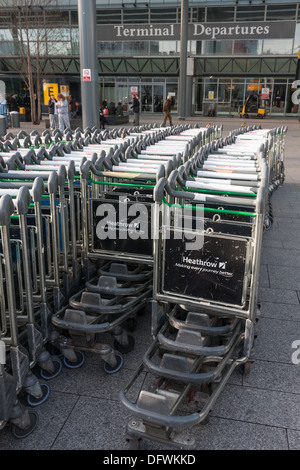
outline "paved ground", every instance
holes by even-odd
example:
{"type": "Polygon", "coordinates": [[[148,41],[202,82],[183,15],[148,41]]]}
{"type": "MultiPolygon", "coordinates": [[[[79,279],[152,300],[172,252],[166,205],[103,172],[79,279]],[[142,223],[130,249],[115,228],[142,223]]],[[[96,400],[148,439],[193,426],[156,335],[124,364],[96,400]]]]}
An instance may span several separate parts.
{"type": "MultiPolygon", "coordinates": [[[[247,378],[234,373],[211,412],[209,423],[193,428],[197,450],[229,449],[266,450],[300,450],[300,364],[293,364],[292,359],[294,341],[300,341],[300,144],[299,122],[294,120],[269,119],[261,122],[263,129],[288,124],[285,165],[286,175],[284,184],[272,196],[274,223],[272,229],[264,233],[261,266],[260,291],[262,316],[259,322],[258,335],[255,345],[255,361],[247,378]]],[[[150,344],[149,319],[145,315],[139,319],[135,333],[135,349],[125,356],[125,363],[120,372],[111,376],[104,373],[102,361],[94,354],[86,355],[86,362],[80,369],[71,370],[64,367],[60,375],[49,383],[51,390],[50,399],[38,408],[39,423],[35,431],[25,440],[15,440],[6,428],[0,432],[0,450],[99,450],[124,451],[129,448],[125,438],[125,427],[130,415],[120,405],[118,393],[139,363],[146,348],[150,344]]],[[[223,135],[240,126],[241,122],[238,118],[210,118],[211,124],[224,124],[223,135]]],[[[170,449],[158,443],[147,442],[141,446],[151,450],[170,449]]],[[[185,122],[199,122],[201,126],[207,123],[207,118],[192,117],[185,122]]],[[[156,116],[141,118],[141,123],[156,121],[160,123],[156,116]]],[[[33,128],[29,123],[21,127],[26,130],[33,128]]],[[[174,123],[183,122],[174,117],[174,123]]],[[[35,128],[44,129],[43,123],[35,128]]],[[[21,129],[11,129],[16,133],[21,129]]],[[[256,122],[249,120],[247,124],[256,122]]]]}

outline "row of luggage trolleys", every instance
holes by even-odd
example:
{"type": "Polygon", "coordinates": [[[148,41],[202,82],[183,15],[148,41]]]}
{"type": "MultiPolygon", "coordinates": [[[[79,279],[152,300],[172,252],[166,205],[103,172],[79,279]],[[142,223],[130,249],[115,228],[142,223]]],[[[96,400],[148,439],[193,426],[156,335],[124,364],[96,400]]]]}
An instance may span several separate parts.
{"type": "Polygon", "coordinates": [[[253,350],[259,314],[258,286],[261,249],[263,231],[271,226],[272,218],[270,211],[270,195],[284,180],[283,154],[286,128],[264,130],[247,128],[238,130],[226,139],[220,139],[201,148],[184,164],[156,183],[153,194],[154,204],[154,259],[152,317],[153,342],[145,353],[140,364],[120,394],[121,402],[133,417],[127,424],[126,432],[131,448],[136,449],[142,439],[149,439],[180,448],[194,448],[196,444],[192,430],[193,426],[207,422],[210,411],[234,371],[238,368],[242,374],[249,372],[251,363],[254,359],[253,350]],[[140,387],[140,375],[147,373],[147,378],[140,387]]]}
{"type": "MultiPolygon", "coordinates": [[[[142,148],[164,138],[170,133],[181,133],[182,126],[163,130],[145,126],[143,127],[104,133],[95,128],[64,133],[46,131],[40,136],[36,131],[29,135],[22,132],[16,137],[10,134],[0,140],[0,217],[1,221],[0,306],[1,329],[0,350],[0,429],[9,424],[15,437],[24,438],[34,430],[39,420],[35,407],[46,401],[50,393],[49,381],[61,372],[63,362],[66,367],[79,367],[84,361],[83,350],[91,350],[101,354],[106,372],[113,373],[120,370],[124,358],[109,345],[99,342],[99,333],[110,331],[118,348],[125,352],[132,350],[134,341],[122,325],[127,321],[134,322],[136,312],[142,309],[152,292],[152,267],[128,269],[126,265],[107,265],[111,257],[91,259],[90,247],[93,224],[90,199],[99,183],[108,180],[106,173],[113,172],[122,163],[135,159],[142,148]],[[91,175],[97,179],[97,186],[92,181],[91,175]],[[92,274],[98,277],[95,283],[92,274]]],[[[145,173],[143,168],[140,173],[155,178],[156,172],[161,176],[172,170],[178,159],[185,161],[192,153],[194,147],[212,139],[215,129],[205,133],[202,141],[195,137],[182,148],[182,153],[168,159],[168,170],[156,165],[145,173]]],[[[127,174],[124,169],[124,178],[128,181],[127,174]]]]}
{"type": "Polygon", "coordinates": [[[250,362],[257,311],[257,284],[262,231],[270,222],[268,194],[282,182],[285,130],[240,129],[224,140],[219,129],[183,126],[161,129],[146,126],[108,135],[97,129],[79,130],[75,133],[32,136],[30,145],[12,137],[2,144],[0,175],[1,274],[2,279],[1,306],[0,422],[3,426],[9,423],[16,438],[26,437],[37,426],[38,416],[35,407],[47,399],[50,392],[48,381],[60,373],[63,365],[74,368],[82,366],[85,351],[95,352],[103,358],[105,372],[113,374],[123,366],[123,355],[135,348],[133,332],[140,313],[150,306],[153,343],[125,390],[120,393],[121,403],[139,418],[127,424],[127,436],[134,446],[142,438],[158,439],[180,445],[192,446],[192,441],[181,441],[173,429],[189,426],[204,420],[232,372],[239,365],[246,367],[250,362]],[[178,416],[177,411],[189,396],[197,397],[198,388],[207,390],[208,401],[200,412],[178,416]],[[156,386],[140,391],[137,403],[128,401],[127,394],[143,369],[155,378],[156,386]],[[110,335],[114,342],[102,342],[103,334],[110,335]],[[189,227],[184,230],[175,224],[179,220],[189,227]],[[196,235],[196,243],[186,243],[196,235]]]}

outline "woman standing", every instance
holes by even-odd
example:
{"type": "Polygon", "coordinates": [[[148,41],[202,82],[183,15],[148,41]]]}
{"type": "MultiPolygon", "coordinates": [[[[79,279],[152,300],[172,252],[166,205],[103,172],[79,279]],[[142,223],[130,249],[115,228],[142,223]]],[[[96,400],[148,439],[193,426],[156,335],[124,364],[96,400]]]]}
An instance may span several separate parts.
{"type": "Polygon", "coordinates": [[[63,132],[65,128],[70,130],[69,109],[68,102],[63,94],[59,93],[57,97],[58,102],[56,104],[56,108],[58,113],[59,129],[62,133],[63,132]]]}

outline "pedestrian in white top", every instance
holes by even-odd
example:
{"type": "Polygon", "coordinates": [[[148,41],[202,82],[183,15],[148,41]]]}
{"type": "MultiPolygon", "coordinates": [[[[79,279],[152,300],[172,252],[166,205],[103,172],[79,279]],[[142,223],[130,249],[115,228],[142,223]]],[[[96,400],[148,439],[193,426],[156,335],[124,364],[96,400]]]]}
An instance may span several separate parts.
{"type": "Polygon", "coordinates": [[[61,93],[57,95],[57,99],[58,101],[56,104],[56,108],[58,113],[59,129],[62,133],[63,132],[65,128],[70,129],[69,113],[69,109],[68,102],[63,94],[61,94],[61,93]]]}

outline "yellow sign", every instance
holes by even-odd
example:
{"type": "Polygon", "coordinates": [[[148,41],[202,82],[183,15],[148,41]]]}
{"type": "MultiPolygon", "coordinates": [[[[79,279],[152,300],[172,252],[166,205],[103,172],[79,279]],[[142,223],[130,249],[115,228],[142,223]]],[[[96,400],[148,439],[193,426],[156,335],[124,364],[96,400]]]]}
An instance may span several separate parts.
{"type": "Polygon", "coordinates": [[[251,84],[247,84],[247,91],[261,91],[262,87],[262,85],[258,85],[257,83],[249,83],[251,84]]]}
{"type": "Polygon", "coordinates": [[[56,83],[43,83],[44,100],[44,104],[47,105],[50,97],[53,94],[57,99],[58,91],[58,84],[56,83]]]}
{"type": "Polygon", "coordinates": [[[66,96],[69,96],[69,86],[65,85],[61,85],[60,88],[60,94],[61,92],[64,96],[68,97],[66,96]]]}
{"type": "Polygon", "coordinates": [[[208,99],[214,99],[214,91],[209,91],[208,94],[208,99]]]}

